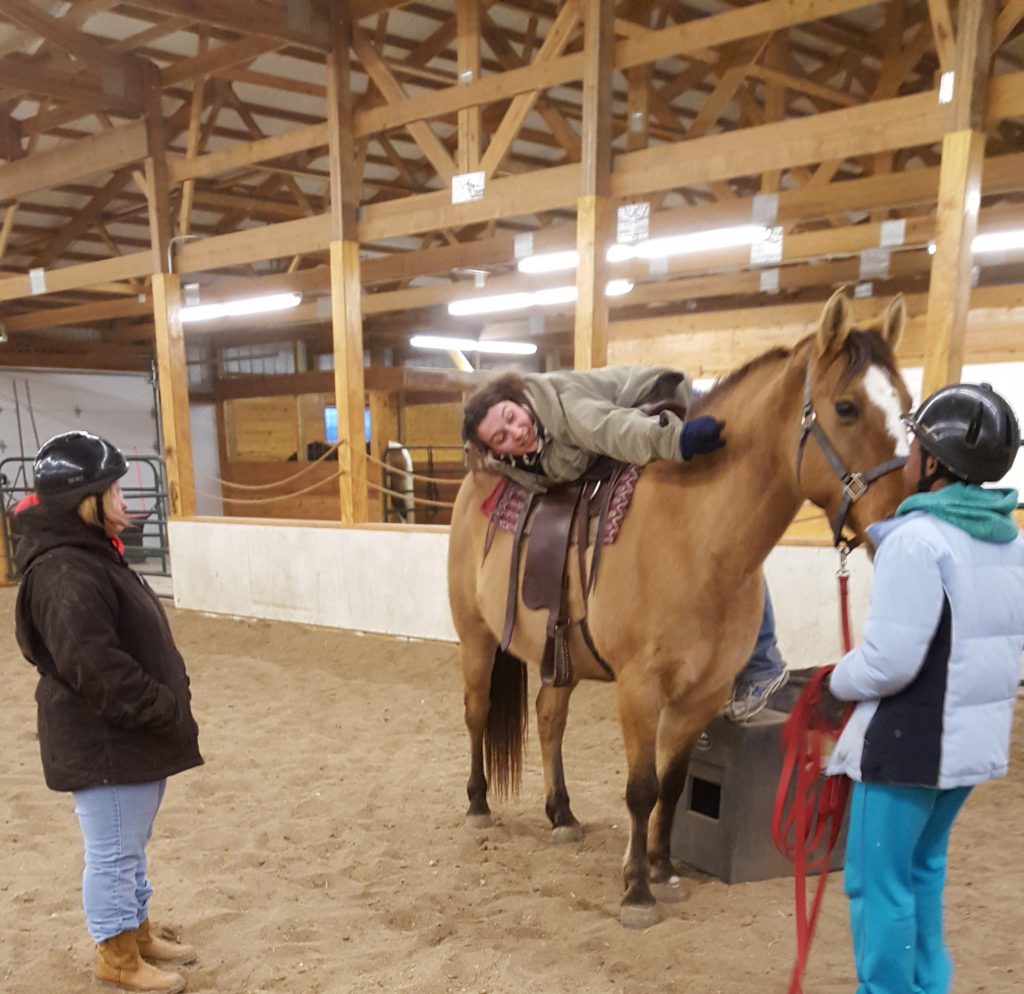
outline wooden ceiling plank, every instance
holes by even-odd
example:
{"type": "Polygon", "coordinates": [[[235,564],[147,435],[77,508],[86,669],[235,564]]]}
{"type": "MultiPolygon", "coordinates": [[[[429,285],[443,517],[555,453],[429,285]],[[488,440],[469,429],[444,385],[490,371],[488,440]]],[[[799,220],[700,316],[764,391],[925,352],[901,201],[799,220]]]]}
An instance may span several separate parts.
{"type": "Polygon", "coordinates": [[[278,50],[282,44],[276,39],[255,35],[243,38],[200,53],[195,57],[179,61],[165,68],[160,71],[160,86],[167,87],[201,76],[214,75],[223,70],[244,63],[253,62],[259,55],[278,50]]]}
{"type": "Polygon", "coordinates": [[[702,17],[649,33],[643,37],[621,40],[616,47],[615,67],[621,70],[637,65],[725,44],[845,13],[874,4],[877,0],[769,0],[718,14],[702,17]]]}
{"type": "Polygon", "coordinates": [[[247,35],[269,36],[281,42],[324,53],[329,51],[328,21],[324,5],[316,0],[249,0],[241,4],[234,0],[132,0],[132,5],[137,8],[210,25],[247,35]]]}
{"type": "Polygon", "coordinates": [[[65,250],[71,246],[86,232],[100,221],[105,211],[132,180],[132,167],[128,166],[117,170],[114,174],[75,215],[69,224],[58,227],[52,240],[37,254],[33,264],[37,267],[48,268],[60,259],[65,250]]]}
{"type": "MultiPolygon", "coordinates": [[[[404,88],[395,78],[381,56],[372,46],[365,32],[357,26],[353,26],[352,47],[366,71],[388,103],[396,103],[407,98],[404,88]]],[[[456,167],[447,149],[427,123],[421,121],[406,125],[409,133],[438,174],[447,184],[456,173],[456,167]]]]}
{"type": "MultiPolygon", "coordinates": [[[[514,98],[500,125],[491,137],[490,143],[480,162],[480,167],[488,180],[499,167],[511,148],[511,144],[534,106],[539,89],[520,94],[514,98]]],[[[561,56],[577,27],[581,16],[581,0],[566,0],[561,7],[531,66],[539,66],[561,56]]]]}

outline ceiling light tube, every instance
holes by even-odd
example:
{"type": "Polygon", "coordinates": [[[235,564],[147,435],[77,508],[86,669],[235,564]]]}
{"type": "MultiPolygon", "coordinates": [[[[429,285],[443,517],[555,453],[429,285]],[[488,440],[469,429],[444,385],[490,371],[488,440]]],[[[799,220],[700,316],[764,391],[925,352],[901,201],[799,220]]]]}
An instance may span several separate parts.
{"type": "Polygon", "coordinates": [[[455,337],[423,335],[415,335],[409,340],[412,347],[429,350],[472,352],[491,354],[520,355],[531,355],[537,353],[537,347],[534,343],[491,340],[493,341],[478,341],[455,337]]]}
{"type": "Polygon", "coordinates": [[[770,233],[769,229],[762,225],[742,225],[738,226],[649,239],[638,243],[634,246],[636,256],[647,259],[668,257],[676,255],[703,252],[718,249],[751,245],[764,240],[770,233]]]}
{"type": "Polygon", "coordinates": [[[982,254],[990,252],[997,252],[1024,249],[1024,229],[992,232],[976,235],[971,244],[972,252],[982,254]]]}
{"type": "Polygon", "coordinates": [[[179,312],[179,318],[184,323],[205,321],[228,317],[238,317],[262,313],[269,313],[288,309],[298,306],[302,300],[301,293],[291,292],[206,304],[201,304],[182,307],[179,312]]]}
{"type": "Polygon", "coordinates": [[[535,274],[564,271],[575,269],[578,264],[578,252],[574,250],[565,250],[538,254],[525,257],[520,260],[517,266],[519,272],[526,274],[535,274]]]}
{"type": "Polygon", "coordinates": [[[467,298],[453,301],[448,304],[448,313],[453,316],[466,316],[524,309],[531,306],[533,302],[533,294],[528,292],[515,293],[467,298]]]}

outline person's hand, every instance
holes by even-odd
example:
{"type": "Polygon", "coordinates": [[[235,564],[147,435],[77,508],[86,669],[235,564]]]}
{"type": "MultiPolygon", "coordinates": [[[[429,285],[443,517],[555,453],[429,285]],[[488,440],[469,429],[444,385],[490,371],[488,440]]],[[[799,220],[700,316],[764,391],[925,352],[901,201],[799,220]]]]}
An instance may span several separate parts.
{"type": "Polygon", "coordinates": [[[684,422],[679,441],[679,447],[682,458],[687,461],[696,455],[710,453],[724,446],[727,442],[720,436],[726,423],[707,415],[697,417],[689,421],[684,422]]]}

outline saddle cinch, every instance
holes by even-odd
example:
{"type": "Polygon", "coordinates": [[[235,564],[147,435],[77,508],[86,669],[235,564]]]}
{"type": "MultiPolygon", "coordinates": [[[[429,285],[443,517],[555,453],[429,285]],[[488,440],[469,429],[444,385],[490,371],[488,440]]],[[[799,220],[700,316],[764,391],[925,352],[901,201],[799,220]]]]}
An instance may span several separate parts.
{"type": "MultiPolygon", "coordinates": [[[[586,620],[586,604],[595,584],[602,546],[614,541],[640,473],[640,468],[602,456],[578,480],[553,488],[542,494],[530,494],[505,479],[501,496],[491,509],[489,531],[485,545],[485,558],[498,526],[512,531],[512,548],[501,650],[506,652],[513,636],[518,598],[519,568],[524,542],[527,548],[522,584],[522,600],[526,608],[547,611],[546,638],[541,665],[541,682],[558,688],[572,684],[574,679],[568,639],[573,625],[578,623],[583,640],[611,680],[615,676],[592,642],[586,620]],[[584,616],[576,622],[569,617],[569,554],[575,538],[584,605],[584,616]],[[586,559],[593,529],[593,551],[588,571],[586,559]]],[[[686,411],[673,401],[659,400],[638,406],[653,417],[669,410],[684,419],[686,411]]]]}

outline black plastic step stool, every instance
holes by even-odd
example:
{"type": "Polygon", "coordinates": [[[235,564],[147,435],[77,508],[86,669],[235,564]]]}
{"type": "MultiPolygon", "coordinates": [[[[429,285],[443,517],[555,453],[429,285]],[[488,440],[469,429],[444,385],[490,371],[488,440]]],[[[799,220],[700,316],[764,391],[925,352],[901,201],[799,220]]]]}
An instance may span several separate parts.
{"type": "MultiPolygon", "coordinates": [[[[771,834],[774,802],[783,759],[781,732],[787,715],[767,708],[743,724],[717,717],[705,730],[694,751],[684,791],[677,808],[671,840],[672,857],[731,884],[793,875],[793,865],[777,851],[771,834]]],[[[841,869],[845,847],[846,822],[830,860],[829,869],[841,869]]]]}

